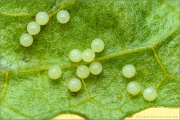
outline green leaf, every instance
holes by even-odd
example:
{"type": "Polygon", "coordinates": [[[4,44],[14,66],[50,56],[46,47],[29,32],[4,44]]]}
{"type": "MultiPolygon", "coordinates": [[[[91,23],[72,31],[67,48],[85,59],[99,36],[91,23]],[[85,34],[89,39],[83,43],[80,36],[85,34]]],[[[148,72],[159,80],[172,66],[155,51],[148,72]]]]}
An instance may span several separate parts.
{"type": "Polygon", "coordinates": [[[41,119],[45,118],[49,119],[61,113],[76,113],[84,116],[88,118],[110,118],[114,118],[122,119],[139,111],[147,108],[156,106],[175,107],[179,107],[179,72],[178,68],[179,64],[178,50],[179,42],[179,8],[180,2],[177,0],[170,1],[132,0],[127,1],[123,0],[119,1],[116,0],[112,1],[108,0],[104,1],[100,0],[79,0],[75,1],[67,0],[50,0],[46,1],[42,0],[33,1],[17,0],[12,1],[8,0],[2,0],[0,10],[1,29],[0,34],[1,38],[0,51],[1,62],[0,66],[1,84],[1,119],[41,119]],[[84,62],[74,64],[68,58],[69,50],[76,48],[82,50],[90,47],[91,41],[96,38],[101,38],[105,43],[105,48],[103,52],[97,53],[95,61],[100,61],[103,66],[103,71],[99,76],[91,75],[86,79],[82,80],[83,88],[76,94],[70,92],[67,87],[69,79],[73,77],[77,77],[76,72],[77,65],[88,64],[84,62]],[[22,33],[26,32],[26,26],[29,22],[34,21],[34,15],[40,11],[46,11],[51,16],[49,23],[41,28],[41,32],[37,35],[33,36],[34,40],[33,45],[27,48],[22,47],[19,43],[19,38],[22,33]],[[63,74],[61,78],[57,80],[51,80],[48,76],[47,71],[50,66],[55,64],[59,65],[62,69],[63,74]],[[144,101],[142,93],[146,87],[153,87],[157,89],[158,96],[156,100],[152,102],[144,101]],[[138,81],[142,87],[141,93],[136,96],[131,96],[126,89],[128,82],[133,80],[138,81]],[[137,73],[131,80],[124,77],[121,72],[122,67],[127,64],[132,64],[136,67],[137,73]],[[65,9],[70,12],[71,18],[67,24],[59,24],[56,18],[56,13],[61,9],[65,9]]]}

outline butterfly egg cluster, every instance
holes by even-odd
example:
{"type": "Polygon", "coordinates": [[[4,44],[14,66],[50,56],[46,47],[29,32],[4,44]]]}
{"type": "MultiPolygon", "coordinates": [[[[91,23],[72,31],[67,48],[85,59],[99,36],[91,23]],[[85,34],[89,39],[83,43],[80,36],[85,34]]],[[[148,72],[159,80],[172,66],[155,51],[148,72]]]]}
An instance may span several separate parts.
{"type": "Polygon", "coordinates": [[[69,59],[73,62],[80,62],[82,59],[86,62],[92,62],[95,58],[95,52],[101,52],[104,48],[104,42],[100,39],[94,39],[91,43],[91,50],[90,48],[84,49],[86,50],[81,51],[78,49],[72,49],[69,54],[69,59]]]}
{"type": "Polygon", "coordinates": [[[86,62],[91,62],[93,63],[91,63],[89,67],[88,67],[84,65],[79,66],[76,71],[77,75],[79,78],[83,78],[83,79],[88,77],[90,73],[90,72],[95,75],[97,75],[101,73],[102,71],[102,66],[100,62],[92,62],[94,60],[95,58],[95,52],[99,52],[103,51],[104,47],[104,42],[100,39],[96,38],[98,39],[94,39],[91,43],[91,49],[89,48],[86,49],[81,52],[79,49],[72,49],[69,54],[69,59],[73,62],[80,62],[82,60],[86,62]]]}
{"type": "MultiPolygon", "coordinates": [[[[91,72],[93,75],[97,75],[101,73],[102,71],[102,64],[100,62],[92,62],[94,60],[95,58],[95,52],[101,52],[104,48],[104,42],[100,39],[94,39],[91,43],[91,50],[90,48],[84,49],[86,50],[81,51],[78,49],[72,49],[69,53],[69,58],[71,61],[76,63],[81,61],[82,60],[86,62],[91,62],[93,63],[90,64],[89,67],[85,65],[81,65],[77,67],[76,72],[76,73],[79,78],[83,79],[87,78],[90,74],[91,72]]],[[[68,87],[71,92],[78,92],[81,88],[82,85],[80,80],[76,78],[72,78],[69,82],[68,87]]],[[[59,11],[58,15],[57,13],[57,18],[60,23],[66,23],[64,22],[69,21],[69,14],[65,11],[59,11]],[[62,18],[66,16],[68,18],[62,18]]]]}
{"type": "Polygon", "coordinates": [[[40,25],[44,25],[48,23],[49,19],[49,15],[45,12],[38,12],[35,17],[35,21],[29,22],[27,25],[27,32],[29,33],[24,33],[21,35],[19,40],[21,45],[25,47],[27,47],[31,46],[33,42],[33,38],[32,35],[36,35],[40,32],[41,28],[40,25]],[[28,39],[27,40],[27,36],[30,36],[28,37],[32,39],[28,39]]]}
{"type": "MultiPolygon", "coordinates": [[[[73,62],[79,62],[82,60],[86,62],[91,62],[88,68],[86,65],[81,65],[77,67],[76,73],[79,78],[83,79],[87,78],[90,74],[97,75],[101,73],[103,68],[101,63],[99,62],[92,62],[95,58],[95,53],[98,53],[103,51],[105,45],[103,41],[101,39],[97,38],[91,42],[91,49],[89,48],[86,49],[81,52],[79,49],[72,49],[69,54],[69,59],[73,62]]],[[[33,38],[32,35],[36,35],[40,32],[41,28],[41,26],[46,25],[49,21],[49,15],[45,12],[38,12],[35,17],[35,21],[29,22],[27,25],[27,33],[23,33],[20,37],[19,40],[21,45],[25,47],[27,47],[31,46],[33,42],[33,38]]],[[[143,92],[143,98],[148,101],[153,101],[158,97],[157,93],[155,89],[151,87],[147,87],[143,92]]],[[[128,93],[134,96],[138,94],[141,90],[141,85],[138,83],[140,82],[132,81],[128,83],[127,88],[128,93]]],[[[127,78],[131,78],[135,76],[136,72],[136,68],[132,65],[131,64],[127,64],[122,68],[122,72],[123,76],[127,78]]],[[[54,80],[55,80],[61,77],[62,71],[60,67],[56,65],[49,67],[48,73],[49,77],[54,80]]],[[[68,87],[71,92],[77,92],[81,89],[82,85],[81,81],[80,80],[76,78],[71,78],[68,84],[68,87]]],[[[70,19],[70,15],[68,11],[64,10],[60,10],[57,14],[56,17],[59,23],[63,24],[67,23],[70,19]]]]}
{"type": "MultiPolygon", "coordinates": [[[[32,35],[36,35],[40,32],[41,28],[41,26],[47,24],[49,21],[49,17],[48,13],[44,12],[38,12],[35,17],[35,21],[29,22],[27,25],[27,33],[23,33],[20,37],[19,40],[21,45],[25,47],[27,47],[31,46],[33,42],[33,38],[32,35]]],[[[64,10],[60,10],[57,14],[57,20],[61,23],[63,24],[68,22],[70,20],[70,16],[68,12],[69,11],[64,10]]]]}
{"type": "MultiPolygon", "coordinates": [[[[150,87],[146,88],[143,92],[143,98],[148,101],[154,101],[157,97],[158,96],[156,90],[154,88],[150,87]]],[[[138,83],[140,82],[132,81],[128,83],[127,88],[128,93],[134,96],[138,94],[139,94],[139,93],[141,90],[141,85],[138,83]]],[[[132,78],[136,73],[136,69],[133,65],[129,64],[125,65],[122,69],[122,73],[124,77],[128,78],[132,78]]]]}

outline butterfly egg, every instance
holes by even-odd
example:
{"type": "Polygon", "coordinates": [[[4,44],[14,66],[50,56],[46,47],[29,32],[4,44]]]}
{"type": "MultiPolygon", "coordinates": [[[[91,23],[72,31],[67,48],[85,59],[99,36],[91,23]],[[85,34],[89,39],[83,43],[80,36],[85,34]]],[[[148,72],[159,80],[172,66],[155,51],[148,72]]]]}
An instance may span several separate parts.
{"type": "Polygon", "coordinates": [[[127,86],[127,90],[130,94],[135,95],[136,95],[140,92],[141,88],[140,84],[139,83],[135,81],[130,81],[132,82],[129,82],[127,86]]]}
{"type": "Polygon", "coordinates": [[[80,62],[82,59],[82,52],[81,51],[77,49],[74,49],[70,51],[69,55],[69,59],[73,62],[80,62]]]}
{"type": "Polygon", "coordinates": [[[77,92],[81,89],[82,85],[80,80],[76,78],[72,78],[72,80],[71,78],[68,84],[68,87],[71,92],[77,92]]]}
{"type": "Polygon", "coordinates": [[[33,38],[30,34],[26,33],[24,33],[20,36],[19,40],[21,45],[25,47],[27,47],[31,46],[33,42],[33,38]]]}
{"type": "Polygon", "coordinates": [[[76,71],[77,76],[80,78],[87,78],[89,76],[90,72],[89,68],[87,66],[83,65],[82,65],[78,67],[76,71]]]}
{"type": "Polygon", "coordinates": [[[144,99],[148,101],[152,101],[156,99],[158,95],[157,94],[156,90],[153,88],[149,87],[147,88],[143,91],[143,95],[144,99]]]}
{"type": "Polygon", "coordinates": [[[92,62],[89,67],[91,73],[95,75],[97,75],[101,73],[102,71],[102,66],[100,62],[92,62]]]}
{"type": "Polygon", "coordinates": [[[40,31],[40,25],[37,23],[33,21],[29,23],[28,22],[27,29],[27,30],[29,34],[34,35],[38,34],[40,31]]]}
{"type": "Polygon", "coordinates": [[[57,14],[57,16],[56,16],[58,21],[63,24],[68,22],[70,19],[70,15],[68,11],[64,10],[60,10],[57,14]]]}
{"type": "Polygon", "coordinates": [[[100,39],[94,39],[91,44],[91,49],[95,52],[101,52],[104,48],[104,42],[100,39]]]}
{"type": "Polygon", "coordinates": [[[35,17],[35,21],[40,25],[44,25],[48,23],[49,19],[49,15],[45,12],[38,12],[35,17]]]}
{"type": "Polygon", "coordinates": [[[125,65],[122,70],[122,74],[127,78],[131,78],[135,75],[136,71],[135,67],[133,65],[129,64],[127,65],[125,65]]]}
{"type": "Polygon", "coordinates": [[[95,56],[95,52],[91,49],[85,49],[82,53],[82,59],[86,62],[90,62],[94,60],[95,56]]]}
{"type": "Polygon", "coordinates": [[[50,78],[55,80],[56,79],[60,78],[60,77],[62,73],[61,68],[58,66],[57,65],[50,67],[50,69],[48,70],[48,74],[50,78]]]}

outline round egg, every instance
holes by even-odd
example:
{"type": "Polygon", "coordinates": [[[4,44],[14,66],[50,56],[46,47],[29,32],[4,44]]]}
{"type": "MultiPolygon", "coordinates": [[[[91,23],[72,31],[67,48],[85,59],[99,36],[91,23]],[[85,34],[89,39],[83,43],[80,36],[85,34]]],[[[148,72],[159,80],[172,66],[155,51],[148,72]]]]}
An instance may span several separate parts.
{"type": "Polygon", "coordinates": [[[86,62],[90,62],[94,60],[95,58],[95,52],[91,49],[85,49],[82,53],[82,59],[86,62]]]}
{"type": "Polygon", "coordinates": [[[93,75],[97,75],[101,73],[102,71],[102,64],[99,62],[92,62],[89,67],[90,71],[93,75]]]}
{"type": "Polygon", "coordinates": [[[35,17],[35,21],[40,25],[44,25],[48,23],[49,19],[49,15],[45,12],[38,12],[35,17]]]}
{"type": "Polygon", "coordinates": [[[81,89],[82,85],[80,80],[76,78],[72,78],[72,80],[71,78],[68,84],[68,87],[71,92],[77,92],[81,89]]]}
{"type": "Polygon", "coordinates": [[[56,79],[60,78],[60,77],[62,73],[61,68],[59,66],[55,65],[53,66],[51,66],[48,71],[48,74],[50,78],[55,80],[56,79]]]}
{"type": "Polygon", "coordinates": [[[37,23],[33,21],[29,23],[28,22],[27,29],[28,33],[31,35],[37,35],[40,31],[40,25],[37,23]]]}
{"type": "Polygon", "coordinates": [[[67,23],[70,19],[70,15],[68,11],[64,10],[60,10],[57,14],[57,17],[56,15],[58,22],[59,22],[63,24],[67,23]]]}
{"type": "Polygon", "coordinates": [[[88,67],[84,65],[82,65],[78,67],[76,71],[76,73],[79,78],[83,78],[83,79],[88,77],[90,73],[90,71],[88,67]]]}
{"type": "Polygon", "coordinates": [[[31,46],[33,42],[33,38],[30,34],[26,33],[24,33],[20,36],[19,40],[21,45],[25,47],[27,47],[31,46]]]}
{"type": "Polygon", "coordinates": [[[123,73],[124,77],[129,78],[131,78],[135,75],[136,71],[135,67],[133,65],[129,64],[127,65],[125,65],[122,69],[122,75],[123,73]]]}

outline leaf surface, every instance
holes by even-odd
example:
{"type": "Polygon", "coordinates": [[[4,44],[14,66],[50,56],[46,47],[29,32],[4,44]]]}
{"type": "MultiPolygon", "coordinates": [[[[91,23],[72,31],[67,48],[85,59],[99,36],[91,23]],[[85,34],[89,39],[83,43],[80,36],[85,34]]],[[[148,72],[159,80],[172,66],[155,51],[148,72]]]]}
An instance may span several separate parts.
{"type": "Polygon", "coordinates": [[[147,0],[127,1],[123,0],[119,1],[115,0],[100,1],[90,0],[86,1],[80,0],[75,1],[67,0],[54,0],[22,1],[16,0],[12,1],[6,0],[2,0],[0,9],[1,33],[0,31],[1,41],[0,48],[1,52],[0,56],[1,60],[0,66],[1,84],[1,119],[35,119],[52,118],[61,113],[76,113],[92,119],[99,118],[114,118],[122,119],[144,109],[156,106],[175,107],[179,107],[179,61],[178,57],[179,35],[179,0],[167,1],[155,1],[147,0]],[[68,59],[69,50],[76,48],[82,50],[90,47],[91,41],[96,38],[101,38],[105,43],[105,47],[104,51],[100,53],[96,53],[96,57],[95,61],[100,61],[103,66],[103,71],[99,76],[91,75],[86,79],[82,80],[83,88],[76,94],[69,91],[67,85],[70,78],[77,77],[76,72],[77,66],[84,64],[89,65],[89,63],[82,62],[75,64],[68,59]],[[37,35],[33,36],[34,40],[33,45],[27,48],[22,47],[19,43],[19,38],[21,34],[26,32],[26,26],[29,22],[34,21],[34,15],[40,11],[46,11],[50,16],[50,22],[46,25],[41,27],[41,32],[37,35]],[[63,73],[61,78],[57,80],[51,80],[48,76],[47,71],[50,66],[56,64],[62,68],[63,73]],[[128,82],[133,80],[139,82],[143,88],[138,96],[131,96],[126,89],[128,82]],[[157,89],[158,96],[156,100],[152,102],[145,101],[142,96],[142,92],[147,87],[153,87],[157,89]],[[125,78],[121,73],[122,67],[127,64],[132,64],[136,67],[137,73],[133,78],[129,79],[125,78]],[[65,9],[70,12],[71,20],[66,24],[59,24],[56,18],[56,14],[60,9],[65,9]]]}

